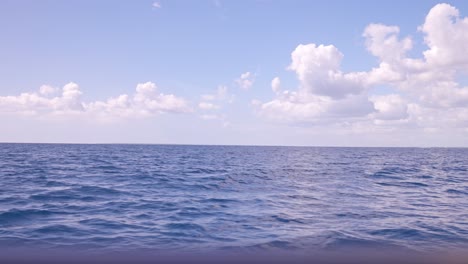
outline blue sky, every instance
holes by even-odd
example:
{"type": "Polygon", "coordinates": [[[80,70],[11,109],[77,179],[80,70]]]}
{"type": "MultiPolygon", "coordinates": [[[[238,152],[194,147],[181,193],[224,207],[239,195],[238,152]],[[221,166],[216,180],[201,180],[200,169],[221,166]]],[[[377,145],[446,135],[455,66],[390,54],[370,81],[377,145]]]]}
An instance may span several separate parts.
{"type": "Polygon", "coordinates": [[[464,1],[451,1],[442,6],[436,1],[222,1],[0,1],[0,121],[3,125],[0,142],[145,143],[367,146],[468,146],[468,94],[467,80],[468,55],[463,55],[468,38],[468,4],[464,1]],[[278,80],[274,89],[271,81],[278,80]]]}

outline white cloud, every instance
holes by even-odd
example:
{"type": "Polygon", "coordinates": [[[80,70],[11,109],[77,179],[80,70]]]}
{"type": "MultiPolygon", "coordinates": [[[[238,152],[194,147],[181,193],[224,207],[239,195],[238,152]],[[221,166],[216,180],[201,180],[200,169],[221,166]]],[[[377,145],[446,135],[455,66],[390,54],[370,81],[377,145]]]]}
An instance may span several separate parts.
{"type": "Polygon", "coordinates": [[[48,95],[56,93],[58,89],[55,88],[49,85],[42,85],[39,90],[39,93],[42,95],[48,95]]]}
{"type": "Polygon", "coordinates": [[[121,95],[116,98],[111,98],[104,102],[97,101],[87,104],[87,110],[95,113],[114,116],[114,115],[126,117],[130,117],[134,116],[138,117],[145,116],[150,116],[161,113],[182,113],[189,112],[190,109],[186,100],[175,96],[171,94],[158,93],[156,85],[150,81],[145,83],[141,83],[137,85],[135,94],[131,97],[125,94],[121,95]]]}
{"type": "Polygon", "coordinates": [[[280,92],[281,88],[281,82],[279,77],[276,77],[272,80],[271,85],[273,92],[278,93],[280,92]]]}
{"type": "Polygon", "coordinates": [[[400,27],[380,24],[370,24],[363,31],[367,50],[379,60],[378,66],[363,72],[342,72],[340,66],[344,55],[333,45],[318,45],[314,44],[298,45],[291,55],[291,63],[288,69],[294,71],[299,81],[299,86],[296,91],[280,91],[280,80],[275,78],[271,84],[276,97],[267,103],[255,103],[257,114],[271,119],[298,124],[309,123],[327,123],[361,132],[372,131],[376,127],[384,126],[388,129],[407,128],[419,128],[423,131],[438,131],[450,129],[460,129],[464,131],[468,128],[468,88],[456,81],[458,77],[465,77],[468,73],[468,54],[466,50],[468,39],[468,18],[462,18],[456,8],[446,4],[440,4],[433,7],[427,15],[423,25],[418,28],[423,35],[427,49],[417,58],[408,57],[408,53],[413,49],[412,37],[399,38],[400,27]],[[390,94],[372,95],[374,90],[382,86],[393,90],[390,94]]]}
{"type": "Polygon", "coordinates": [[[256,107],[260,106],[262,103],[261,101],[257,99],[253,99],[252,101],[251,99],[250,105],[256,107]]]}
{"type": "Polygon", "coordinates": [[[343,55],[335,46],[331,45],[326,46],[322,45],[317,46],[317,44],[298,45],[291,55],[292,62],[288,69],[295,71],[298,78],[301,84],[301,88],[312,94],[332,97],[333,98],[342,98],[351,94],[358,94],[363,92],[366,74],[360,72],[344,73],[340,70],[340,66],[343,55]]]}
{"type": "Polygon", "coordinates": [[[72,82],[65,85],[62,89],[62,93],[60,96],[52,97],[45,96],[53,90],[47,86],[41,86],[38,93],[22,93],[17,96],[0,96],[0,109],[5,113],[17,113],[31,115],[54,112],[55,113],[63,113],[80,112],[84,111],[84,106],[81,100],[81,92],[77,84],[72,82]]]}
{"type": "Polygon", "coordinates": [[[210,103],[206,102],[200,102],[198,106],[200,109],[205,110],[215,110],[220,108],[220,106],[210,103]]]}
{"type": "Polygon", "coordinates": [[[158,9],[162,7],[160,3],[161,2],[156,1],[152,3],[152,7],[154,8],[158,8],[158,9]]]}
{"type": "Polygon", "coordinates": [[[363,35],[366,39],[366,44],[367,48],[374,56],[378,57],[383,61],[387,61],[387,62],[401,59],[405,56],[406,52],[412,48],[412,40],[408,37],[402,40],[398,40],[398,36],[400,29],[396,26],[388,26],[381,24],[369,24],[365,29],[363,35]]]}
{"type": "Polygon", "coordinates": [[[219,85],[221,86],[218,86],[216,95],[219,100],[223,100],[227,98],[226,97],[228,92],[228,87],[223,85],[219,85]]]}
{"type": "Polygon", "coordinates": [[[374,107],[378,111],[372,115],[374,118],[380,120],[395,120],[406,119],[408,116],[408,104],[400,95],[396,94],[391,94],[387,95],[377,96],[373,96],[369,99],[374,103],[374,107]]]}
{"type": "Polygon", "coordinates": [[[204,114],[200,116],[201,119],[206,120],[217,120],[221,119],[221,117],[215,114],[204,114]]]}
{"type": "Polygon", "coordinates": [[[217,120],[221,122],[222,127],[226,127],[230,124],[227,120],[227,116],[223,113],[219,113],[225,104],[229,103],[229,104],[233,103],[235,96],[231,94],[231,96],[228,91],[228,87],[224,85],[219,85],[216,90],[213,94],[205,94],[200,96],[202,101],[198,104],[198,108],[203,111],[205,111],[204,113],[200,115],[200,118],[204,120],[217,120]],[[210,111],[210,114],[206,114],[206,110],[207,111],[210,111]]]}
{"type": "Polygon", "coordinates": [[[459,10],[454,7],[447,4],[438,4],[432,8],[426,17],[424,24],[419,29],[426,34],[425,38],[425,42],[429,48],[423,53],[425,58],[429,64],[433,65],[449,67],[459,67],[468,64],[468,55],[466,51],[466,46],[468,42],[468,17],[460,18],[459,14],[459,10]]]}
{"type": "Polygon", "coordinates": [[[224,100],[226,99],[228,91],[228,87],[223,85],[220,85],[214,94],[207,94],[201,95],[201,99],[205,101],[224,100]]]}
{"type": "Polygon", "coordinates": [[[205,101],[211,101],[216,100],[216,95],[210,94],[203,94],[202,96],[201,94],[201,99],[205,101]]]}
{"type": "Polygon", "coordinates": [[[243,89],[246,90],[250,89],[254,83],[255,79],[254,81],[255,76],[250,72],[246,72],[242,74],[241,75],[238,79],[235,80],[238,86],[243,89]]]}
{"type": "Polygon", "coordinates": [[[375,84],[390,84],[401,92],[405,93],[412,97],[417,99],[417,103],[427,106],[444,108],[451,107],[458,107],[468,103],[468,88],[460,85],[454,78],[459,74],[467,74],[468,56],[465,51],[468,40],[468,18],[461,18],[457,9],[447,4],[438,4],[430,10],[423,25],[418,28],[425,36],[425,42],[429,48],[422,53],[422,58],[416,59],[406,57],[406,52],[412,48],[410,37],[400,40],[398,38],[399,28],[395,26],[389,26],[374,24],[368,26],[363,34],[366,38],[367,49],[381,60],[379,67],[372,69],[368,76],[368,83],[375,84]]]}
{"type": "Polygon", "coordinates": [[[62,97],[63,101],[62,102],[63,106],[62,107],[67,109],[74,110],[83,111],[84,109],[83,103],[81,101],[81,97],[82,93],[79,88],[79,86],[75,83],[72,82],[67,84],[63,87],[62,97]]]}
{"type": "Polygon", "coordinates": [[[318,124],[319,123],[328,123],[334,120],[341,120],[360,117],[364,116],[374,111],[373,104],[369,101],[367,97],[360,95],[353,95],[340,99],[335,99],[325,96],[320,96],[299,92],[292,92],[286,91],[279,97],[269,102],[262,104],[258,110],[259,114],[273,120],[285,122],[318,124]]]}
{"type": "Polygon", "coordinates": [[[151,82],[143,83],[137,85],[135,94],[131,96],[125,94],[110,98],[105,101],[100,101],[84,102],[81,97],[82,93],[79,87],[76,83],[71,82],[65,85],[60,96],[52,97],[48,95],[56,91],[48,86],[41,86],[38,93],[23,93],[17,96],[0,96],[0,109],[5,113],[15,114],[15,113],[31,115],[53,115],[80,114],[89,117],[115,118],[122,117],[136,117],[149,116],[161,113],[181,113],[190,111],[188,104],[184,99],[175,96],[171,94],[167,95],[157,92],[157,88],[155,84],[151,82]]]}
{"type": "Polygon", "coordinates": [[[273,79],[271,83],[272,89],[276,94],[276,98],[257,107],[257,113],[270,119],[287,122],[300,123],[327,123],[331,122],[335,119],[340,120],[347,118],[353,118],[367,115],[375,110],[372,103],[365,95],[366,88],[365,81],[366,73],[360,72],[343,73],[340,69],[340,66],[343,56],[335,46],[329,44],[328,46],[312,44],[303,45],[301,44],[291,53],[292,64],[287,69],[295,71],[300,83],[300,85],[297,91],[280,91],[280,79],[277,77],[273,79]]]}

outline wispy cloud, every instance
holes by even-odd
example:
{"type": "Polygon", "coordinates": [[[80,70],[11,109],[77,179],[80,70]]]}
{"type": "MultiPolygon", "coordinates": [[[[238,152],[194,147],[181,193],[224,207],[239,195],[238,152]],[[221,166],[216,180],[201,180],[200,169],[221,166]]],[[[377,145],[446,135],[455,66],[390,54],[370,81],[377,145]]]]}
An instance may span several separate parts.
{"type": "Polygon", "coordinates": [[[158,9],[162,7],[159,1],[155,1],[152,3],[152,7],[154,8],[158,8],[158,9]]]}
{"type": "Polygon", "coordinates": [[[241,75],[241,76],[235,80],[235,81],[240,88],[246,90],[250,89],[254,83],[255,81],[255,76],[250,72],[246,72],[242,74],[241,75]]]}
{"type": "Polygon", "coordinates": [[[200,109],[205,110],[213,110],[221,108],[217,105],[212,103],[204,102],[200,102],[198,106],[200,109]]]}

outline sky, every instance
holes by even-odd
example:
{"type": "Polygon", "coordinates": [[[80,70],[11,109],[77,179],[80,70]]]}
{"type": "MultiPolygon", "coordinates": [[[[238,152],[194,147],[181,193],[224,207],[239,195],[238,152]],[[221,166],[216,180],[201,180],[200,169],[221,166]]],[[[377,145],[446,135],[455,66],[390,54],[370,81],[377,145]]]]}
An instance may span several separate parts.
{"type": "Polygon", "coordinates": [[[468,147],[468,12],[468,1],[392,1],[206,0],[113,1],[69,0],[0,0],[0,142],[201,144],[236,145],[468,147]]]}

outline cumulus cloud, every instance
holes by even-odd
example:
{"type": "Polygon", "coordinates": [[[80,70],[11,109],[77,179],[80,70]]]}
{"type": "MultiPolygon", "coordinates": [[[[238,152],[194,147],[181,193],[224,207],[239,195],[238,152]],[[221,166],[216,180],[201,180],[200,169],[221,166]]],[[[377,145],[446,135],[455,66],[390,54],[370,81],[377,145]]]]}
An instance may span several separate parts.
{"type": "Polygon", "coordinates": [[[421,31],[425,33],[425,42],[429,48],[423,53],[425,58],[429,64],[440,66],[459,67],[468,64],[468,55],[466,52],[466,43],[468,43],[468,17],[461,18],[459,14],[459,10],[454,7],[447,4],[439,4],[432,8],[426,17],[424,24],[420,28],[421,31]]]}
{"type": "Polygon", "coordinates": [[[372,96],[370,99],[374,104],[376,111],[373,115],[374,118],[380,120],[399,120],[408,118],[408,104],[405,99],[403,99],[400,95],[396,94],[388,94],[390,95],[372,96]]]}
{"type": "Polygon", "coordinates": [[[340,66],[343,55],[334,45],[319,45],[313,44],[301,45],[297,46],[291,55],[292,62],[287,69],[295,72],[300,84],[297,91],[292,91],[286,90],[282,92],[280,87],[281,83],[279,77],[274,78],[271,83],[272,89],[276,95],[276,99],[262,104],[257,104],[257,112],[261,115],[271,119],[282,121],[298,123],[314,123],[329,122],[334,119],[352,118],[368,114],[374,111],[372,103],[367,97],[363,95],[366,90],[365,72],[357,72],[345,73],[341,71],[340,66]]]}
{"type": "Polygon", "coordinates": [[[271,85],[273,92],[278,93],[280,92],[281,88],[281,82],[279,77],[276,77],[272,80],[271,85]]]}
{"type": "Polygon", "coordinates": [[[371,54],[379,58],[383,61],[388,61],[386,62],[402,59],[405,55],[407,51],[411,50],[412,46],[412,40],[408,37],[402,40],[398,39],[398,35],[400,31],[399,27],[395,26],[389,26],[381,24],[369,24],[365,29],[363,35],[366,39],[366,45],[371,54]]]}
{"type": "Polygon", "coordinates": [[[145,83],[141,83],[137,85],[133,96],[121,95],[115,98],[110,98],[106,101],[98,101],[87,104],[87,110],[94,113],[112,115],[116,114],[119,116],[130,117],[134,116],[139,117],[150,116],[162,113],[185,113],[191,111],[185,99],[174,96],[176,95],[159,93],[156,85],[150,81],[145,83]]]}
{"type": "Polygon", "coordinates": [[[295,72],[300,86],[294,91],[281,91],[279,78],[273,79],[271,85],[276,98],[264,103],[256,102],[256,109],[259,114],[270,119],[296,123],[321,123],[326,122],[347,124],[351,123],[350,127],[369,128],[373,126],[414,127],[436,131],[440,128],[468,128],[468,88],[458,82],[457,78],[466,76],[468,72],[468,54],[465,49],[468,42],[468,18],[460,16],[459,10],[447,4],[437,4],[430,10],[419,30],[424,36],[424,43],[428,46],[419,57],[412,58],[407,55],[414,48],[411,36],[400,37],[400,27],[394,25],[370,24],[364,29],[363,34],[367,51],[378,59],[378,66],[363,72],[343,72],[340,65],[345,56],[334,45],[319,45],[312,43],[298,46],[291,52],[291,63],[287,69],[295,72]],[[388,94],[374,95],[374,90],[382,86],[392,89],[388,94]]]}
{"type": "Polygon", "coordinates": [[[254,83],[255,79],[254,81],[255,76],[250,72],[246,72],[242,74],[241,75],[241,76],[235,80],[235,81],[240,88],[246,90],[250,89],[254,83]]]}
{"type": "Polygon", "coordinates": [[[368,74],[368,82],[375,84],[390,84],[400,91],[417,99],[417,103],[431,107],[456,107],[468,103],[467,88],[456,82],[456,74],[467,74],[468,56],[465,51],[466,43],[468,43],[468,18],[461,18],[457,9],[447,4],[438,4],[431,9],[419,29],[424,35],[424,39],[428,49],[423,51],[421,59],[408,58],[406,54],[412,47],[410,38],[398,39],[399,28],[395,26],[389,26],[372,24],[367,27],[364,33],[368,50],[380,59],[381,63],[368,74]]]}
{"type": "Polygon", "coordinates": [[[29,93],[25,93],[15,96],[0,96],[0,109],[5,113],[36,115],[80,114],[90,117],[136,117],[149,116],[161,113],[182,113],[190,111],[188,104],[184,99],[175,96],[171,94],[167,95],[158,92],[155,84],[151,82],[141,83],[136,86],[135,93],[131,96],[125,94],[110,98],[105,101],[96,101],[86,102],[81,99],[82,93],[77,83],[71,82],[62,87],[60,96],[49,96],[58,90],[46,85],[41,86],[38,92],[29,93]]]}
{"type": "Polygon", "coordinates": [[[61,113],[82,112],[85,107],[81,100],[81,95],[82,93],[76,83],[70,82],[63,87],[61,95],[54,97],[47,97],[47,95],[54,91],[50,86],[41,86],[38,93],[22,93],[16,96],[0,96],[0,109],[5,113],[18,113],[32,115],[37,114],[54,112],[55,113],[61,113]]]}
{"type": "Polygon", "coordinates": [[[291,55],[292,62],[288,69],[294,70],[301,84],[301,88],[312,94],[327,96],[334,98],[342,98],[350,94],[360,94],[364,89],[364,83],[365,73],[358,72],[344,73],[340,70],[340,66],[343,55],[334,45],[318,45],[313,44],[301,45],[297,46],[291,55]]]}

